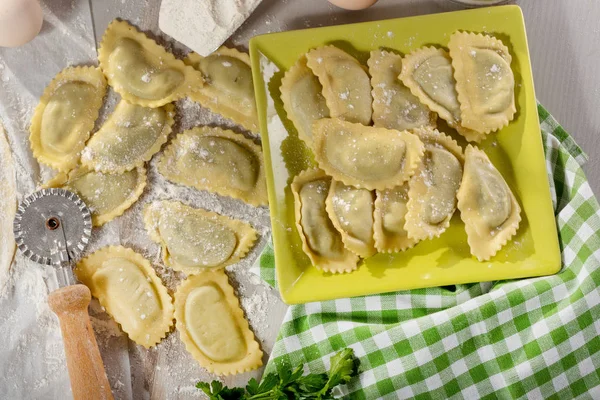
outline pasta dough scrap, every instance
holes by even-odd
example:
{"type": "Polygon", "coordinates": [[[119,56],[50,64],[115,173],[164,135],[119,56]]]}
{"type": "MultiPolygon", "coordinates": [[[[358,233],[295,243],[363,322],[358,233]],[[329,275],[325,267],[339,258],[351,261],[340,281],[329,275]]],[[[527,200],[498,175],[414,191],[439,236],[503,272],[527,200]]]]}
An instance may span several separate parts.
{"type": "Polygon", "coordinates": [[[280,89],[282,102],[288,118],[292,121],[298,132],[299,137],[310,147],[312,144],[312,126],[314,122],[319,119],[329,117],[330,114],[325,99],[322,94],[323,89],[318,79],[307,65],[307,60],[304,55],[284,75],[280,89]]]}
{"type": "Polygon", "coordinates": [[[310,51],[306,54],[308,66],[318,78],[323,88],[323,94],[332,117],[342,119],[346,121],[360,123],[364,125],[370,125],[372,113],[371,85],[369,77],[363,66],[353,57],[337,47],[331,46],[324,46],[310,51]]]}
{"type": "Polygon", "coordinates": [[[371,79],[373,103],[373,118],[374,126],[402,131],[424,126],[436,127],[437,115],[420,102],[402,82],[398,77],[402,70],[402,57],[394,53],[382,50],[373,50],[368,61],[369,72],[371,79]]]}
{"type": "Polygon", "coordinates": [[[358,256],[345,247],[341,235],[334,226],[326,210],[326,201],[331,183],[331,178],[319,169],[310,169],[302,172],[294,178],[291,188],[295,201],[295,210],[296,226],[302,242],[302,248],[315,267],[326,272],[337,273],[350,272],[357,269],[358,256]]]}
{"type": "Polygon", "coordinates": [[[129,248],[118,246],[105,247],[82,259],[78,262],[74,270],[78,279],[89,288],[93,296],[97,298],[108,314],[115,320],[134,342],[148,348],[157,344],[166,336],[173,324],[174,310],[171,298],[161,280],[156,274],[149,261],[140,254],[129,248]]]}
{"type": "Polygon", "coordinates": [[[186,96],[202,87],[204,83],[201,73],[186,65],[169,52],[125,21],[115,20],[109,24],[104,34],[98,53],[99,63],[110,85],[125,100],[133,104],[152,108],[160,107],[186,96]]]}
{"type": "Polygon", "coordinates": [[[266,205],[268,202],[262,152],[260,146],[239,134],[219,128],[203,126],[190,129],[179,134],[165,150],[158,162],[158,171],[170,181],[242,200],[251,205],[266,205]]]}
{"type": "Polygon", "coordinates": [[[400,252],[408,249],[414,246],[418,241],[408,237],[408,233],[405,229],[408,197],[408,182],[400,186],[383,190],[377,190],[376,194],[374,218],[374,236],[375,246],[378,251],[384,253],[400,252]]]}
{"type": "Polygon", "coordinates": [[[515,197],[502,176],[482,150],[470,145],[465,149],[465,164],[463,178],[457,195],[458,201],[458,207],[466,230],[471,253],[481,261],[489,260],[516,234],[521,220],[520,207],[515,197]]]}
{"type": "Polygon", "coordinates": [[[414,51],[402,59],[402,71],[399,77],[415,96],[432,111],[436,113],[468,140],[478,142],[484,139],[487,135],[464,128],[461,124],[461,110],[458,98],[451,59],[447,51],[433,47],[425,47],[414,51]]]}
{"type": "Polygon", "coordinates": [[[188,95],[191,99],[214,112],[232,120],[251,132],[259,133],[258,118],[254,94],[253,81],[249,55],[232,48],[222,47],[208,56],[203,57],[196,53],[192,52],[183,60],[185,64],[191,66],[202,73],[205,82],[204,86],[197,91],[188,95]]]}
{"type": "Polygon", "coordinates": [[[238,374],[258,368],[262,365],[262,358],[263,354],[244,316],[243,312],[226,275],[223,270],[210,270],[188,277],[180,286],[175,294],[175,308],[176,326],[188,352],[197,360],[199,364],[210,372],[222,375],[238,374]]]}
{"type": "Polygon", "coordinates": [[[516,111],[514,94],[515,78],[510,66],[512,58],[507,47],[499,40],[490,36],[486,35],[463,32],[456,32],[451,36],[448,46],[452,62],[461,112],[461,126],[482,133],[487,133],[498,130],[507,125],[513,118],[516,111]]]}
{"type": "Polygon", "coordinates": [[[67,172],[75,167],[93,128],[103,101],[107,86],[106,81],[100,69],[93,67],[71,67],[61,70],[45,89],[34,112],[30,127],[30,144],[34,157],[40,162],[62,172],[67,172]]]}
{"type": "Polygon", "coordinates": [[[246,255],[257,239],[257,232],[247,223],[201,209],[194,208],[175,201],[156,201],[145,206],[143,214],[145,225],[151,239],[161,245],[163,261],[169,267],[187,274],[197,274],[207,269],[220,268],[236,263],[246,255]]]}
{"type": "Polygon", "coordinates": [[[134,105],[122,100],[116,107],[114,111],[104,124],[92,137],[88,142],[82,154],[81,161],[85,167],[101,172],[121,173],[141,166],[155,154],[167,140],[174,122],[174,107],[170,104],[157,108],[151,108],[134,105]]]}
{"type": "Polygon", "coordinates": [[[91,212],[93,225],[100,226],[121,215],[139,199],[146,185],[146,170],[142,167],[118,174],[97,172],[83,167],[74,170],[67,174],[61,173],[46,183],[43,187],[62,188],[73,191],[80,196],[91,212]]]}
{"type": "Polygon", "coordinates": [[[440,236],[450,225],[450,220],[456,209],[456,195],[461,181],[463,169],[462,164],[464,160],[461,148],[453,139],[434,129],[418,128],[413,130],[425,144],[425,153],[420,170],[409,180],[409,188],[405,228],[409,238],[416,240],[422,240],[440,236]]]}
{"type": "MultiPolygon", "coordinates": [[[[16,177],[12,154],[2,122],[0,120],[0,200],[0,226],[8,227],[12,226],[17,210],[17,200],[16,177]]],[[[16,248],[16,244],[14,238],[13,230],[9,228],[0,230],[0,293],[2,293],[4,287],[8,280],[11,265],[13,261],[16,248]]]]}
{"type": "Polygon", "coordinates": [[[418,137],[407,131],[400,131],[381,128],[369,127],[359,124],[347,122],[337,119],[322,119],[315,122],[313,126],[313,151],[320,168],[335,179],[347,185],[370,190],[390,188],[401,184],[409,179],[415,173],[423,156],[424,149],[423,144],[418,137]]]}
{"type": "Polygon", "coordinates": [[[328,195],[326,199],[326,209],[331,221],[340,234],[343,242],[346,248],[363,258],[368,258],[376,253],[373,236],[373,228],[374,196],[373,192],[365,189],[360,189],[345,185],[343,183],[332,180],[328,195]]]}

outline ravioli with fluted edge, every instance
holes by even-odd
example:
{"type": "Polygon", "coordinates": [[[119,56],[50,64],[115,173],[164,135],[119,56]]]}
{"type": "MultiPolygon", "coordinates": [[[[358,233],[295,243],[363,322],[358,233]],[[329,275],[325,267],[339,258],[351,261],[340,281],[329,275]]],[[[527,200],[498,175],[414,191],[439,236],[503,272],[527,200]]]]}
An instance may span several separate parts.
{"type": "Polygon", "coordinates": [[[282,80],[280,89],[282,102],[288,118],[294,125],[298,132],[299,137],[310,147],[312,144],[312,124],[317,120],[322,118],[329,117],[329,111],[325,99],[322,94],[323,89],[318,79],[307,65],[306,57],[302,56],[285,74],[282,80]]]}
{"type": "Polygon", "coordinates": [[[107,83],[100,69],[93,67],[70,67],[60,71],[45,89],[35,110],[30,124],[30,144],[34,157],[40,162],[62,172],[67,172],[76,166],[81,153],[98,117],[106,91],[107,83]]]}
{"type": "Polygon", "coordinates": [[[207,190],[221,195],[228,196],[242,200],[251,205],[264,205],[268,204],[263,158],[261,147],[243,136],[232,131],[214,127],[203,126],[184,131],[175,138],[160,157],[157,166],[158,170],[164,177],[173,182],[193,187],[199,190],[207,190]]]}
{"type": "Polygon", "coordinates": [[[372,50],[368,61],[369,73],[371,77],[373,104],[373,126],[399,130],[407,130],[423,126],[436,127],[437,115],[420,102],[402,82],[399,78],[402,68],[402,57],[394,53],[382,50],[372,50]]]}
{"type": "Polygon", "coordinates": [[[345,185],[343,183],[332,180],[328,195],[326,199],[326,209],[331,220],[335,228],[340,232],[342,240],[346,248],[363,258],[370,257],[376,253],[373,236],[374,193],[366,189],[361,189],[345,185]]]}
{"type": "Polygon", "coordinates": [[[465,149],[465,162],[463,178],[457,195],[458,201],[458,208],[466,230],[471,253],[481,261],[488,260],[498,252],[517,231],[521,220],[520,207],[513,193],[500,173],[482,150],[470,145],[465,149]]]}
{"type": "Polygon", "coordinates": [[[367,125],[371,122],[372,112],[371,86],[369,77],[365,69],[354,57],[334,46],[324,46],[309,51],[306,55],[308,66],[318,78],[323,88],[323,94],[332,117],[367,125]]]}
{"type": "Polygon", "coordinates": [[[75,267],[74,271],[78,279],[90,289],[92,295],[97,298],[108,314],[115,320],[134,342],[148,348],[158,344],[166,335],[173,324],[174,310],[171,298],[161,280],[156,274],[149,261],[140,254],[129,248],[118,246],[107,246],[80,260],[75,267]]]}
{"type": "Polygon", "coordinates": [[[126,21],[114,20],[107,28],[103,36],[98,52],[99,63],[110,85],[125,100],[131,103],[148,107],[159,107],[178,99],[186,96],[203,86],[204,81],[200,72],[185,64],[154,41],[136,29],[126,21]]]}
{"type": "Polygon", "coordinates": [[[102,126],[92,137],[88,142],[81,156],[81,162],[84,166],[97,171],[119,173],[141,166],[155,154],[167,140],[174,122],[174,108],[172,104],[168,104],[162,107],[151,108],[134,105],[123,100],[118,103],[114,111],[102,126]]]}
{"type": "Polygon", "coordinates": [[[315,267],[323,271],[335,273],[350,272],[356,269],[359,259],[357,255],[345,248],[342,237],[333,224],[326,210],[326,201],[331,183],[331,178],[319,169],[309,169],[302,172],[294,178],[291,188],[295,201],[295,212],[296,226],[302,242],[302,248],[315,267]]]}
{"type": "Polygon", "coordinates": [[[499,40],[491,36],[464,32],[455,32],[450,38],[448,46],[454,70],[454,76],[456,80],[456,89],[460,105],[462,126],[482,133],[488,133],[500,129],[508,124],[513,118],[516,111],[514,91],[515,79],[510,66],[512,58],[507,47],[499,40]]]}
{"type": "Polygon", "coordinates": [[[432,47],[423,47],[412,52],[402,59],[402,71],[399,76],[402,81],[420,101],[428,107],[431,111],[435,112],[453,128],[468,140],[478,142],[484,139],[486,135],[466,128],[461,125],[461,109],[458,97],[451,59],[449,53],[443,49],[432,47]]]}
{"type": "Polygon", "coordinates": [[[408,237],[408,233],[405,228],[408,197],[408,182],[393,188],[376,191],[376,199],[374,205],[374,223],[373,227],[375,247],[379,252],[388,253],[403,251],[414,246],[419,241],[408,237]]]}
{"type": "Polygon", "coordinates": [[[155,201],[146,205],[143,212],[143,217],[146,229],[151,239],[162,246],[162,257],[165,265],[188,274],[197,274],[207,269],[220,268],[236,263],[246,255],[253,245],[257,238],[257,232],[247,223],[201,209],[191,207],[176,201],[155,201]]]}
{"type": "Polygon", "coordinates": [[[183,60],[185,64],[191,66],[202,73],[205,83],[203,87],[188,96],[203,106],[232,120],[252,132],[259,133],[258,120],[254,92],[250,59],[248,55],[233,48],[228,48],[223,46],[208,56],[203,57],[196,53],[192,52],[183,60]]]}
{"type": "Polygon", "coordinates": [[[61,173],[46,183],[43,187],[60,188],[70,190],[78,194],[91,211],[93,226],[100,226],[121,215],[139,199],[146,184],[146,171],[142,166],[123,173],[106,173],[98,172],[82,167],[71,171],[67,174],[61,173]]]}
{"type": "Polygon", "coordinates": [[[221,375],[237,374],[252,370],[262,366],[262,358],[263,354],[251,330],[232,287],[229,283],[227,276],[223,270],[209,270],[196,275],[188,277],[178,288],[175,294],[175,309],[176,327],[187,350],[202,367],[206,368],[209,372],[221,375]]]}
{"type": "Polygon", "coordinates": [[[450,137],[434,129],[418,128],[413,131],[419,136],[425,145],[425,154],[419,170],[414,174],[409,182],[409,187],[405,228],[409,238],[416,240],[430,239],[441,235],[450,226],[450,220],[456,209],[456,194],[459,188],[462,177],[464,160],[461,147],[450,137]]]}
{"type": "Polygon", "coordinates": [[[348,122],[337,119],[322,119],[315,122],[313,126],[313,151],[320,168],[335,179],[348,185],[371,190],[390,188],[401,184],[409,179],[416,171],[422,158],[424,149],[423,144],[418,137],[407,131],[400,131],[383,128],[376,128],[348,122]]]}

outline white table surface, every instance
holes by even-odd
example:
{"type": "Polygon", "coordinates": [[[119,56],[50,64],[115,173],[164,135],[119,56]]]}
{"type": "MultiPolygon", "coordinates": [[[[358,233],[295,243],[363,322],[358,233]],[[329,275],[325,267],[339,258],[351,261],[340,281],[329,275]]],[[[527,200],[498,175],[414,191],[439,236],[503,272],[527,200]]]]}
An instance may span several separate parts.
{"type": "MultiPolygon", "coordinates": [[[[600,3],[596,0],[522,0],[514,2],[522,7],[525,16],[538,99],[563,125],[575,138],[590,158],[586,168],[592,187],[597,193],[600,189],[600,164],[597,155],[600,150],[600,141],[596,137],[600,132],[600,73],[596,72],[600,61],[600,3]]],[[[245,47],[252,36],[269,32],[392,18],[456,10],[464,8],[447,0],[381,0],[373,7],[365,11],[356,12],[346,11],[333,7],[325,0],[265,0],[245,24],[234,35],[228,43],[245,47]]],[[[158,11],[160,0],[91,0],[95,32],[98,41],[109,22],[116,17],[130,20],[144,30],[158,36],[158,11]]],[[[188,398],[189,394],[165,396],[161,389],[151,383],[156,372],[152,354],[143,358],[141,376],[134,377],[136,398],[188,398]]],[[[286,308],[280,301],[273,301],[267,306],[268,328],[262,332],[261,339],[263,348],[268,351],[272,346],[286,308]]],[[[259,372],[226,379],[227,384],[243,385],[250,375],[258,376],[259,372]]],[[[70,3],[82,0],[52,0],[57,10],[67,9],[70,3]]],[[[175,376],[172,383],[184,378],[175,376]]],[[[184,49],[175,47],[175,51],[184,49]]]]}
{"type": "MultiPolygon", "coordinates": [[[[592,186],[596,192],[600,192],[600,163],[598,155],[600,151],[600,111],[600,75],[596,68],[600,63],[600,2],[593,0],[537,0],[522,0],[510,2],[522,7],[525,17],[538,100],[545,106],[574,137],[590,157],[586,170],[592,186]]],[[[265,0],[227,43],[247,48],[248,41],[251,37],[264,33],[401,17],[457,10],[465,8],[446,0],[381,0],[372,8],[362,11],[347,11],[334,7],[325,0],[265,0]]],[[[101,38],[103,31],[111,20],[117,17],[131,20],[143,29],[158,33],[158,9],[160,0],[91,0],[97,40],[101,38]]],[[[275,338],[285,308],[282,303],[271,305],[269,348],[275,338]]],[[[243,384],[240,379],[230,378],[225,381],[231,384],[243,384]]]]}

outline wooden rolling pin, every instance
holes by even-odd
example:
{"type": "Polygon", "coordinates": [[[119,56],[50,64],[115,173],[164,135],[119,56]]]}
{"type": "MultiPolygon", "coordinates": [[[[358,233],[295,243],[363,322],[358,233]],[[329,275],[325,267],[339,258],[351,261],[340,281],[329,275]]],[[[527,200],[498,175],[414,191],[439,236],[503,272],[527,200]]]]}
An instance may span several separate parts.
{"type": "Polygon", "coordinates": [[[113,400],[113,395],[105,371],[88,313],[88,306],[91,300],[90,290],[84,285],[77,284],[58,289],[50,294],[48,298],[50,308],[59,318],[72,390],[74,400],[113,400]]]}

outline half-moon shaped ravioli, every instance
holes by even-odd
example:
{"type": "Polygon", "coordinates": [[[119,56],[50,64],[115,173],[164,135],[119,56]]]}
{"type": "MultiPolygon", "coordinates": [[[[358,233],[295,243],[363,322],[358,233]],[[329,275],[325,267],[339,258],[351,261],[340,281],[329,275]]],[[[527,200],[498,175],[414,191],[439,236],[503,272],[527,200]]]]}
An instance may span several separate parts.
{"type": "Polygon", "coordinates": [[[70,170],[77,164],[80,154],[94,127],[106,91],[107,83],[100,69],[92,67],[69,67],[60,72],[45,89],[34,112],[30,128],[30,144],[34,156],[38,161],[51,167],[61,172],[66,172],[70,170]]]}
{"type": "Polygon", "coordinates": [[[134,105],[122,100],[111,115],[103,125],[92,137],[88,142],[82,154],[81,161],[85,167],[99,171],[119,173],[141,166],[155,154],[167,140],[174,122],[174,107],[170,104],[157,108],[151,108],[134,105]]]}
{"type": "Polygon", "coordinates": [[[485,138],[485,134],[467,129],[461,125],[461,110],[455,86],[456,82],[454,77],[451,58],[446,50],[433,47],[425,47],[414,51],[403,58],[402,65],[402,71],[399,77],[402,81],[421,102],[447,122],[469,141],[480,141],[485,138]]]}
{"type": "Polygon", "coordinates": [[[357,268],[358,256],[345,247],[341,235],[334,226],[326,210],[326,201],[331,183],[331,179],[323,171],[316,169],[310,169],[302,172],[294,178],[291,187],[295,201],[295,211],[296,225],[303,245],[303,249],[315,267],[324,271],[334,273],[351,272],[357,268]]]}
{"type": "Polygon", "coordinates": [[[507,47],[500,40],[486,35],[462,32],[456,32],[451,36],[448,46],[452,60],[456,82],[456,89],[461,108],[461,126],[478,132],[487,133],[498,130],[505,126],[513,119],[516,109],[514,95],[515,78],[510,66],[512,58],[507,47]]]}
{"type": "Polygon", "coordinates": [[[78,279],[86,285],[111,317],[117,322],[133,341],[147,348],[154,346],[164,338],[173,324],[174,310],[171,297],[151,266],[149,261],[131,249],[120,246],[105,247],[82,259],[78,262],[74,271],[78,279]]]}
{"type": "Polygon", "coordinates": [[[89,208],[92,214],[92,221],[94,226],[100,226],[123,214],[126,210],[138,200],[141,195],[146,184],[146,170],[142,167],[118,174],[97,172],[82,167],[74,170],[67,174],[61,173],[46,183],[43,187],[63,188],[77,193],[89,208]]]}
{"type": "Polygon", "coordinates": [[[123,99],[131,103],[148,107],[159,107],[178,99],[186,96],[201,87],[204,81],[201,73],[186,65],[169,52],[125,21],[114,20],[109,25],[104,34],[98,53],[99,63],[111,87],[120,94],[123,99]]]}
{"type": "Polygon", "coordinates": [[[363,258],[370,257],[376,253],[373,236],[374,193],[368,190],[345,185],[343,183],[332,180],[328,195],[326,201],[326,209],[331,220],[334,226],[340,233],[344,244],[346,248],[363,258]]]}
{"type": "Polygon", "coordinates": [[[178,135],[166,149],[158,162],[158,171],[166,178],[176,183],[193,187],[200,190],[207,190],[221,195],[228,196],[242,200],[252,205],[266,205],[268,202],[262,152],[260,146],[241,135],[228,130],[207,126],[195,128],[185,131],[178,135]]]}
{"type": "Polygon", "coordinates": [[[374,236],[375,246],[379,252],[389,253],[403,251],[414,246],[418,241],[410,238],[409,239],[405,226],[408,197],[408,183],[389,189],[377,190],[376,195],[374,217],[374,236]]]}
{"type": "Polygon", "coordinates": [[[521,220],[520,207],[515,197],[502,176],[482,150],[469,145],[465,151],[465,166],[461,185],[457,195],[458,201],[458,206],[467,234],[471,253],[481,261],[488,260],[496,254],[517,231],[521,220]]]}
{"type": "Polygon", "coordinates": [[[335,46],[325,46],[310,51],[306,54],[308,66],[318,78],[323,88],[323,94],[332,117],[367,125],[371,122],[372,110],[371,86],[369,77],[365,69],[355,58],[335,46]]]}
{"type": "Polygon", "coordinates": [[[247,130],[258,133],[259,131],[250,60],[248,54],[237,51],[239,50],[222,47],[209,56],[203,57],[196,53],[190,53],[184,60],[185,64],[191,66],[202,73],[206,84],[197,91],[188,95],[192,100],[211,110],[224,116],[243,126],[247,130]]]}
{"type": "Polygon", "coordinates": [[[430,239],[441,235],[449,226],[450,220],[456,209],[456,195],[462,178],[463,166],[462,168],[463,158],[462,149],[453,139],[434,129],[417,128],[413,131],[419,136],[425,145],[425,154],[419,171],[415,173],[409,182],[409,188],[405,228],[409,238],[416,240],[430,239]]]}
{"type": "Polygon", "coordinates": [[[211,268],[220,268],[236,263],[246,255],[256,240],[258,234],[249,224],[208,211],[191,207],[176,201],[156,201],[145,206],[143,215],[146,228],[152,240],[162,245],[162,254],[165,265],[188,274],[196,274],[211,268]]]}
{"type": "Polygon", "coordinates": [[[402,70],[402,57],[394,53],[382,50],[375,50],[370,52],[370,57],[368,61],[369,71],[371,78],[373,102],[373,118],[374,126],[391,129],[406,130],[422,126],[428,126],[435,127],[437,116],[424,105],[419,100],[402,82],[398,77],[402,70]]]}
{"type": "Polygon", "coordinates": [[[315,122],[313,126],[313,151],[320,168],[335,179],[348,185],[371,190],[390,188],[401,184],[409,179],[417,169],[423,155],[424,147],[418,137],[407,131],[400,131],[382,128],[369,127],[359,124],[347,122],[337,119],[322,119],[315,122]]]}
{"type": "Polygon", "coordinates": [[[238,374],[261,367],[263,354],[252,332],[226,275],[223,270],[210,270],[188,277],[180,286],[175,294],[175,308],[176,326],[188,352],[197,360],[199,364],[210,372],[222,375],[238,374]]]}
{"type": "Polygon", "coordinates": [[[280,89],[283,105],[288,117],[293,123],[297,130],[300,138],[310,146],[312,145],[312,124],[317,120],[322,118],[329,117],[329,111],[325,99],[322,94],[323,89],[318,79],[307,65],[306,57],[302,56],[284,75],[280,89]]]}

